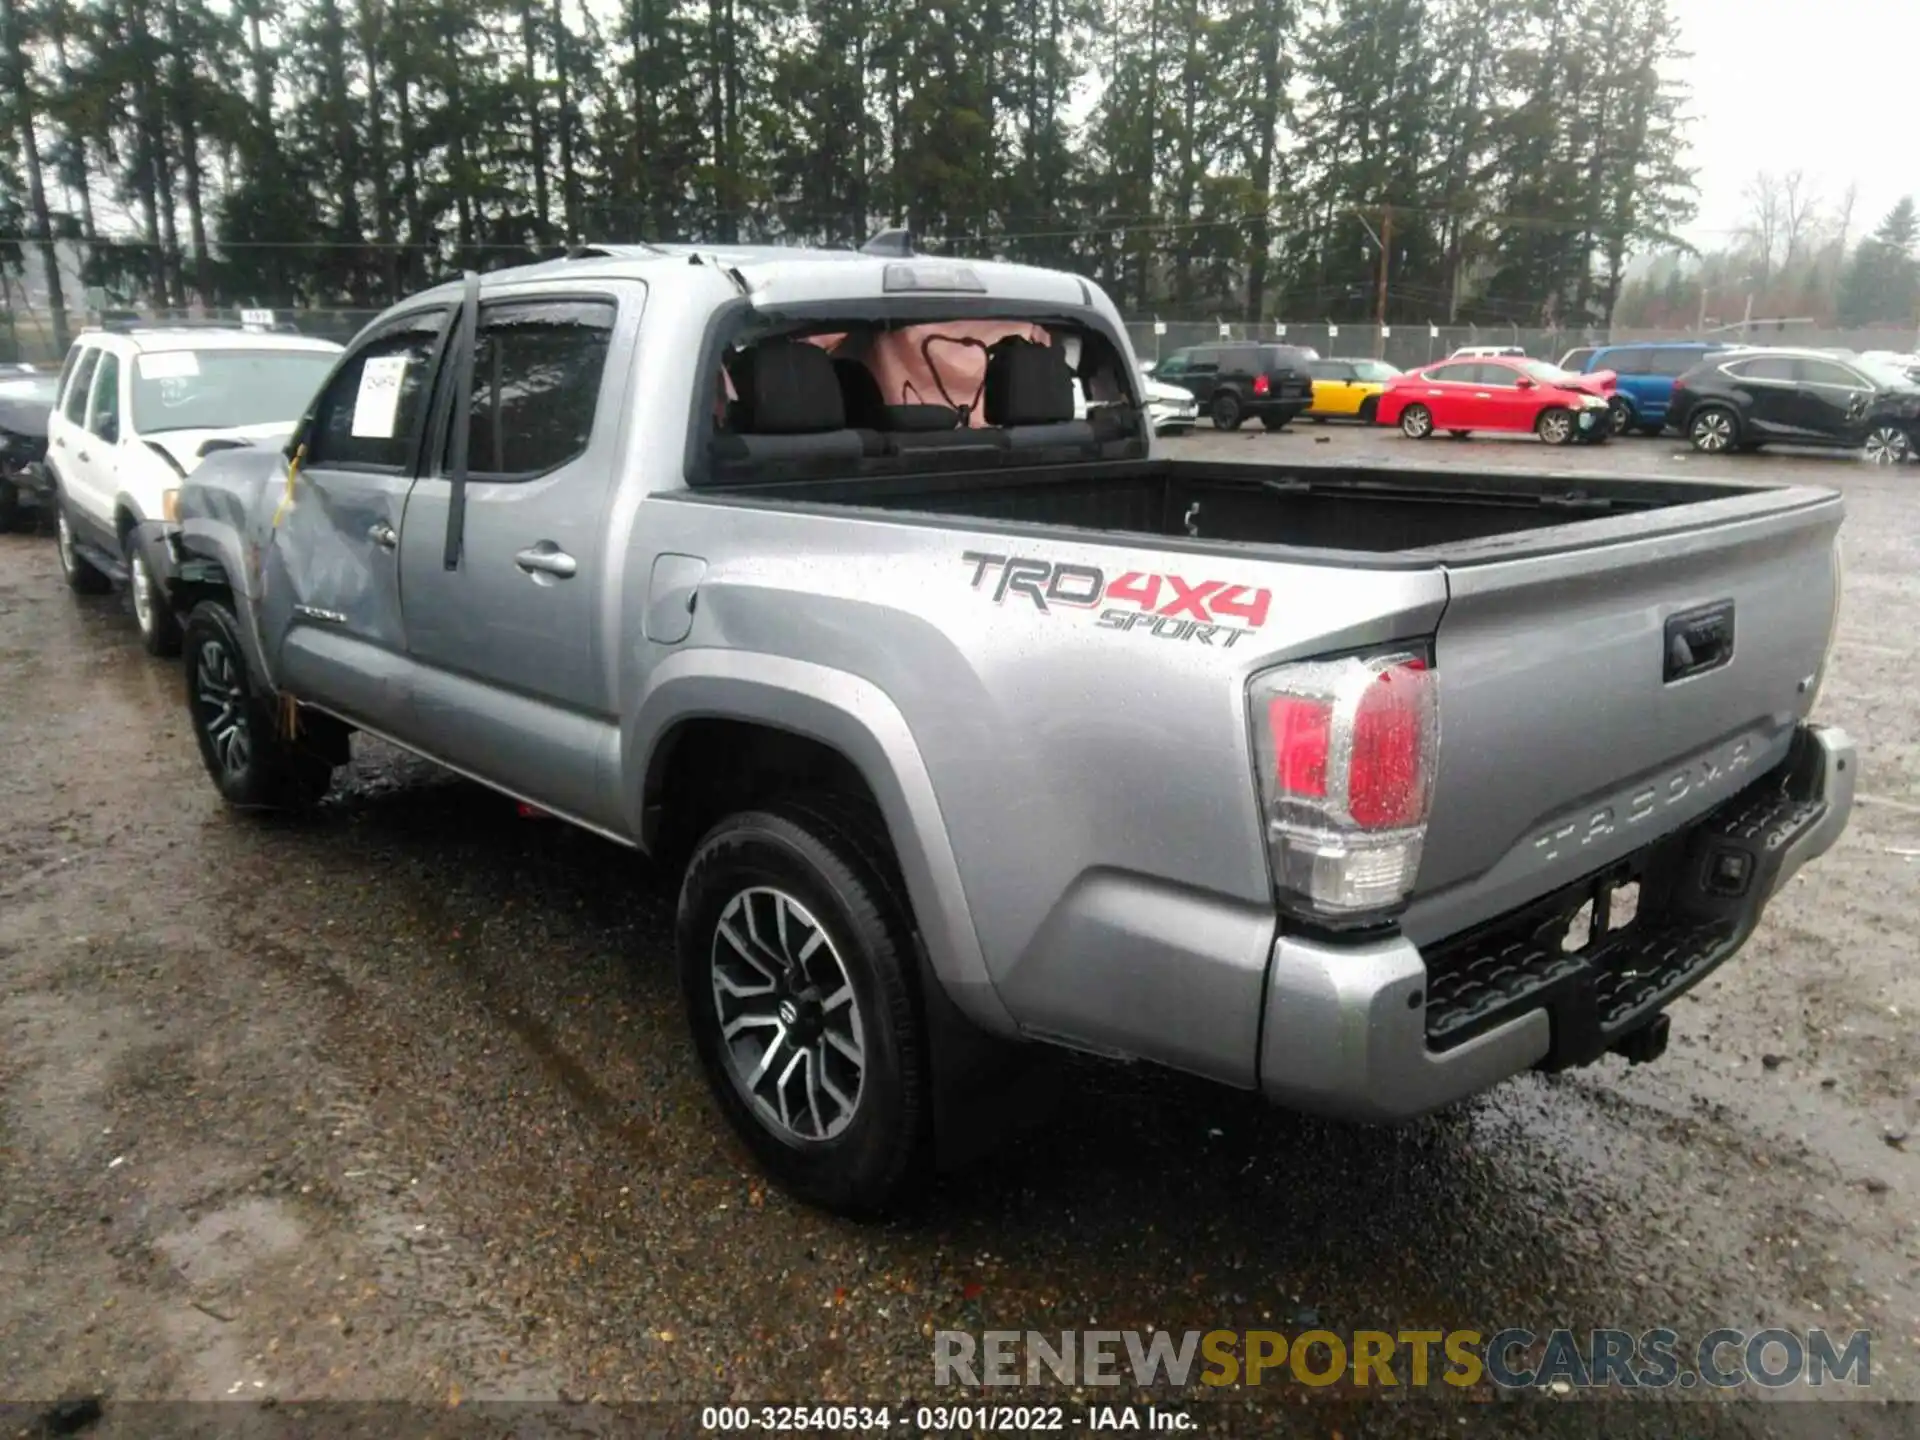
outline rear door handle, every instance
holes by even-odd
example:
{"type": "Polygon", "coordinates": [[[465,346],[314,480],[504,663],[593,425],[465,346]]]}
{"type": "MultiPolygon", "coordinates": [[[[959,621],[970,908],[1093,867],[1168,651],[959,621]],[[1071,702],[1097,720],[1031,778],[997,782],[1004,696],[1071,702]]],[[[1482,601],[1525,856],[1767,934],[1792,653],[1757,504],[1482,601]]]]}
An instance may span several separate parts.
{"type": "Polygon", "coordinates": [[[514,558],[517,566],[530,574],[542,574],[562,579],[573,577],[577,572],[577,560],[548,541],[543,541],[517,553],[514,558]]]}
{"type": "Polygon", "coordinates": [[[391,550],[397,545],[397,534],[391,526],[384,522],[376,522],[367,532],[369,540],[378,547],[391,550]]]}

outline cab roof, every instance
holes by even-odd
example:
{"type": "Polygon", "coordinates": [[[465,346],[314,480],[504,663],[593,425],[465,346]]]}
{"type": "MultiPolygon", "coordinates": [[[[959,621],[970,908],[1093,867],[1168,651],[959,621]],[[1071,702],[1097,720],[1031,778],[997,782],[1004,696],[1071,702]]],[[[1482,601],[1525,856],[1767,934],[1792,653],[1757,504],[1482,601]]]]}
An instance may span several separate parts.
{"type": "MultiPolygon", "coordinates": [[[[1090,283],[1068,272],[1005,262],[923,255],[909,250],[850,250],[756,245],[594,244],[577,247],[564,257],[488,272],[480,277],[482,292],[523,282],[556,279],[633,279],[659,285],[697,265],[719,270],[757,306],[859,299],[951,296],[1092,308],[1097,301],[1090,283]]],[[[449,281],[415,298],[447,301],[461,294],[461,281],[449,281]]]]}

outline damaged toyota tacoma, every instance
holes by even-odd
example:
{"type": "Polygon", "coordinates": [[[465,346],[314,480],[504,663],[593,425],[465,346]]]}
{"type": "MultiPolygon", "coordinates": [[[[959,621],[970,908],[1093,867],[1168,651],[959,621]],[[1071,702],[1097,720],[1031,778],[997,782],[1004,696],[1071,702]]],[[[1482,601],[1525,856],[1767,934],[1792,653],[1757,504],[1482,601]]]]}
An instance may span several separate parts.
{"type": "Polygon", "coordinates": [[[1419,1116],[1521,1072],[1659,1055],[1672,1002],[1739,950],[1787,879],[1834,844],[1849,818],[1857,763],[1845,734],[1810,722],[1838,617],[1840,497],[1813,487],[1172,460],[1157,453],[1122,320],[1100,289],[1069,273],[924,257],[896,231],[853,253],[609,245],[432,289],[373,322],[348,349],[284,452],[220,452],[185,479],[172,598],[184,625],[190,724],[215,786],[236,807],[305,806],[324,794],[356,731],[382,738],[676,868],[678,969],[697,1050],[719,1107],[769,1172],[814,1204],[868,1214],[1026,1107],[1008,1059],[1064,1048],[1173,1067],[1303,1109],[1365,1121],[1419,1116]]]}

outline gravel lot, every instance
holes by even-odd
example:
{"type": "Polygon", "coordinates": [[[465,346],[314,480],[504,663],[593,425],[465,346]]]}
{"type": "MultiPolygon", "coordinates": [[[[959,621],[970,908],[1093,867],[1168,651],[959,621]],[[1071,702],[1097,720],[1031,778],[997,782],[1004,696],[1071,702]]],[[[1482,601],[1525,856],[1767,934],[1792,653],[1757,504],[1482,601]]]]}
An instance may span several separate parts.
{"type": "MultiPolygon", "coordinates": [[[[61,587],[49,537],[0,536],[0,741],[6,760],[0,852],[0,1399],[106,1396],[106,1427],[131,1399],[574,1399],[899,1402],[930,1396],[930,1334],[938,1328],[1427,1329],[1576,1326],[1872,1329],[1874,1392],[1920,1399],[1920,946],[1920,693],[1912,681],[1920,600],[1920,466],[1880,471],[1849,457],[1698,457],[1665,440],[1546,455],[1535,442],[1478,440],[1420,446],[1423,462],[1806,478],[1848,493],[1846,611],[1821,713],[1862,743],[1864,792],[1843,845],[1792,883],[1745,954],[1674,1008],[1674,1046],[1659,1065],[1519,1079],[1463,1110],[1390,1132],[1323,1125],[1157,1072],[1075,1068],[1056,1118],[988,1163],[942,1181],[919,1215],[876,1228],[823,1219],[767,1189],[710,1109],[683,1032],[670,966],[671,887],[628,854],[378,745],[363,744],[335,796],[312,820],[261,824],[221,810],[185,727],[178,665],[142,655],[123,599],[79,600],[61,587]]],[[[1175,454],[1240,459],[1409,456],[1415,442],[1351,427],[1302,425],[1282,435],[1201,433],[1169,443],[1175,454]]],[[[1363,1411],[1344,1432],[1434,1433],[1466,1419],[1399,1408],[1363,1411]]],[[[1695,1432],[1760,1433],[1793,1407],[1742,1404],[1688,1422],[1695,1432]]],[[[1904,1423],[1898,1417],[1821,1405],[1817,1434],[1904,1423]]],[[[1202,1434],[1246,1416],[1204,1400],[1202,1434]]]]}

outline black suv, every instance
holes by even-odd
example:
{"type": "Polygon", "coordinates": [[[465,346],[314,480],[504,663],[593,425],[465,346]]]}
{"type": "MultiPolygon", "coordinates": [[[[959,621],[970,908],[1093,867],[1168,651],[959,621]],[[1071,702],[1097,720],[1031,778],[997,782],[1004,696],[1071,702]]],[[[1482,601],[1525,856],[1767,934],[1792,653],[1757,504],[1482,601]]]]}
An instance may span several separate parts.
{"type": "Polygon", "coordinates": [[[1914,458],[1920,451],[1920,387],[1897,370],[1873,360],[1837,357],[1815,351],[1773,349],[1719,354],[1690,369],[1676,381],[1668,413],[1670,423],[1704,453],[1715,454],[1779,443],[1861,448],[1877,463],[1889,464],[1914,458]]]}
{"type": "Polygon", "coordinates": [[[1311,352],[1297,347],[1269,343],[1228,342],[1175,351],[1152,370],[1154,379],[1189,390],[1218,429],[1236,430],[1246,418],[1256,417],[1270,430],[1280,430],[1312,404],[1311,352]]]}

